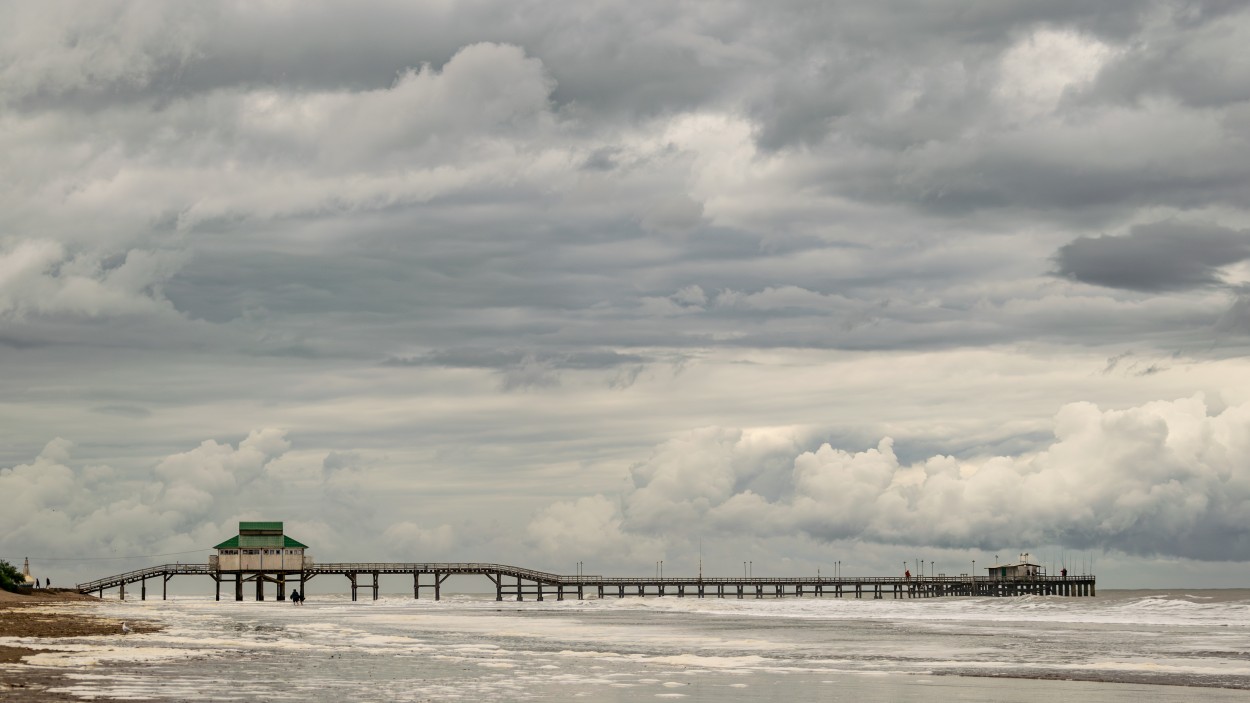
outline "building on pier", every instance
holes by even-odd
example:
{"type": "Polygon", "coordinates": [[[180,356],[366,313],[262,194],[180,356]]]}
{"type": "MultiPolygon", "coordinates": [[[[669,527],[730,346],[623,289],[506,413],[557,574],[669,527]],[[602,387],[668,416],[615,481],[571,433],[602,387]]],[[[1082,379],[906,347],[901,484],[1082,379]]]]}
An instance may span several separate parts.
{"type": "Polygon", "coordinates": [[[1013,563],[997,564],[987,568],[989,579],[995,581],[1014,581],[1036,579],[1045,576],[1045,570],[1041,565],[1030,562],[1028,553],[1019,554],[1019,561],[1013,563]]]}
{"type": "Polygon", "coordinates": [[[284,534],[283,522],[239,522],[239,534],[215,546],[217,554],[210,557],[210,566],[215,570],[227,572],[283,572],[300,571],[311,565],[313,559],[305,553],[308,546],[284,534]]]}

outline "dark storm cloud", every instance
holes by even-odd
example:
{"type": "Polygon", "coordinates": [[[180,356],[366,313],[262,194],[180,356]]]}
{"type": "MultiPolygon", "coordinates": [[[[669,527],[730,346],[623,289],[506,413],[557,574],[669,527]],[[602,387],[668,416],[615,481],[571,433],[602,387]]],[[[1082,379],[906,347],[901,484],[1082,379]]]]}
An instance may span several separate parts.
{"type": "Polygon", "coordinates": [[[1116,236],[1082,237],[1060,248],[1056,255],[1058,274],[1081,282],[1108,287],[1149,292],[1183,290],[1221,284],[1220,268],[1250,258],[1250,230],[1235,230],[1214,225],[1189,224],[1172,221],[1133,226],[1128,235],[1116,236]]]}
{"type": "Polygon", "coordinates": [[[146,418],[151,416],[151,411],[143,407],[123,405],[109,405],[105,406],[98,406],[91,409],[94,412],[107,415],[113,415],[137,419],[146,418]]]}
{"type": "Polygon", "coordinates": [[[350,9],[334,3],[302,3],[297,12],[266,5],[208,6],[195,3],[140,4],[124,12],[115,3],[81,17],[66,12],[66,30],[48,37],[68,49],[85,48],[113,53],[132,48],[143,49],[141,62],[101,66],[83,80],[34,64],[55,79],[30,86],[29,100],[92,95],[97,100],[132,100],[147,93],[162,99],[231,87],[281,87],[299,90],[383,88],[402,71],[428,63],[441,66],[462,47],[482,40],[520,45],[547,64],[557,81],[556,102],[596,114],[660,114],[719,102],[740,92],[744,82],[770,83],[793,72],[787,87],[773,94],[779,124],[800,125],[812,117],[834,118],[839,111],[863,109],[862,98],[889,92],[881,78],[906,76],[890,57],[917,67],[933,62],[989,59],[1019,32],[1038,25],[1076,25],[1102,36],[1124,38],[1140,27],[1146,4],[1115,4],[1105,8],[1080,2],[957,2],[819,3],[800,0],[774,3],[725,2],[711,8],[693,2],[604,4],[575,9],[539,1],[513,3],[503,12],[492,2],[463,2],[447,8],[379,1],[354,3],[350,9]],[[92,35],[92,21],[119,23],[126,34],[113,45],[92,35]],[[836,46],[843,60],[832,60],[826,49],[836,46]],[[824,69],[811,71],[813,59],[824,69]]]}
{"type": "Polygon", "coordinates": [[[455,349],[434,351],[417,357],[393,358],[383,362],[388,366],[437,366],[455,368],[511,369],[529,363],[535,363],[551,369],[590,370],[614,369],[621,366],[648,363],[654,360],[638,354],[623,354],[610,350],[586,350],[564,353],[541,352],[537,354],[531,351],[509,350],[455,349]]]}
{"type": "Polygon", "coordinates": [[[1176,14],[1175,19],[1185,32],[1149,31],[1147,40],[1134,42],[1104,69],[1097,82],[1095,93],[1104,98],[1135,101],[1149,98],[1170,97],[1198,107],[1220,107],[1250,100],[1250,64],[1237,58],[1250,37],[1244,18],[1248,8],[1243,2],[1229,1],[1189,4],[1176,14]],[[1243,22],[1233,22],[1239,14],[1243,22]]]}

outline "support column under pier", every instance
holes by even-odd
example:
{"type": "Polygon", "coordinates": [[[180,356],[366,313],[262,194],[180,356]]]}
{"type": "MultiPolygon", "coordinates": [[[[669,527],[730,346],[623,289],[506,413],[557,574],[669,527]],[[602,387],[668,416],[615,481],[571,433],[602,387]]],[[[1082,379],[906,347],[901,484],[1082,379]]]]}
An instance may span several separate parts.
{"type": "Polygon", "coordinates": [[[286,574],[278,574],[276,578],[276,599],[279,601],[286,601],[286,574]]]}
{"type": "Polygon", "coordinates": [[[121,582],[119,589],[119,594],[120,600],[125,601],[125,582],[121,582]]]}
{"type": "Polygon", "coordinates": [[[265,601],[264,590],[264,573],[257,573],[255,577],[256,587],[256,601],[265,601]]]}
{"type": "Polygon", "coordinates": [[[375,571],[376,572],[372,572],[372,599],[376,601],[379,597],[379,573],[375,571]]]}
{"type": "Polygon", "coordinates": [[[141,601],[146,601],[146,577],[141,580],[141,601]]]}
{"type": "Polygon", "coordinates": [[[243,601],[243,588],[242,573],[236,573],[234,581],[235,583],[235,601],[243,601]]]}

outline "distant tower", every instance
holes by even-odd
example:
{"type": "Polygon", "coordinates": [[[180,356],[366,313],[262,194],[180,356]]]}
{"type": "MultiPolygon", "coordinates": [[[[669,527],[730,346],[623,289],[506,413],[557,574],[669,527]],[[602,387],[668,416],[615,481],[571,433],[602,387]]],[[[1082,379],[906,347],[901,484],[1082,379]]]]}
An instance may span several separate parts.
{"type": "Polygon", "coordinates": [[[34,586],[35,580],[32,576],[30,571],[29,558],[25,557],[22,573],[23,577],[23,586],[34,586]]]}

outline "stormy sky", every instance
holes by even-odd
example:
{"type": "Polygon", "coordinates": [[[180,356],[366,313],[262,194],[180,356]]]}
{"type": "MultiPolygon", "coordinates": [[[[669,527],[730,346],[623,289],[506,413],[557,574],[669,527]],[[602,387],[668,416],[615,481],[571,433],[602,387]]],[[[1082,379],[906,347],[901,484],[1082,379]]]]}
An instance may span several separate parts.
{"type": "Polygon", "coordinates": [[[1250,546],[1250,9],[1228,0],[1115,3],[1015,0],[700,2],[453,2],[0,2],[0,503],[0,558],[31,561],[61,584],[167,560],[198,561],[242,519],[278,519],[321,560],[480,560],[603,574],[695,573],[700,545],[707,574],[804,573],[891,574],[918,558],[954,574],[1026,551],[1054,568],[1094,563],[1107,586],[1243,585],[1250,546]]]}

